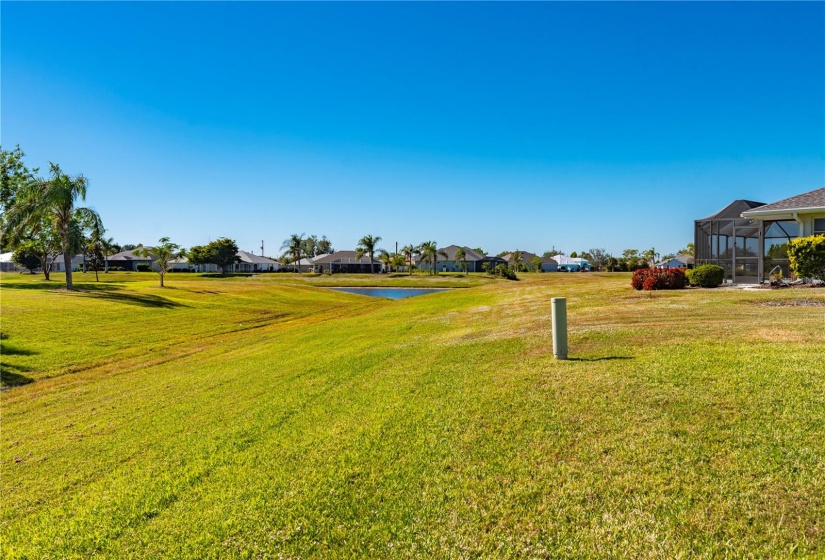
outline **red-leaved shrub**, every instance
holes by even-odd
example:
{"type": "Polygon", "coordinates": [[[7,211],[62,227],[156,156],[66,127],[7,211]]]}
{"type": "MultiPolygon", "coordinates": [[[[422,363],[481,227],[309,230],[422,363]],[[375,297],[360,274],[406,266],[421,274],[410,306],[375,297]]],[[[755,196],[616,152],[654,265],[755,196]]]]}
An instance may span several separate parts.
{"type": "Polygon", "coordinates": [[[668,269],[641,269],[634,272],[631,282],[632,287],[637,290],[651,290],[682,289],[686,287],[685,268],[670,268],[668,269]]]}

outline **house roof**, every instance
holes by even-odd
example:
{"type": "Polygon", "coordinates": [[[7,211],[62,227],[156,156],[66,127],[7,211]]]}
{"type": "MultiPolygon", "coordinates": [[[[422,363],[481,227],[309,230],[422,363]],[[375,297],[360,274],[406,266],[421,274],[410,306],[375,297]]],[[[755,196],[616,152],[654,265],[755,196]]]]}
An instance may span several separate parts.
{"type": "Polygon", "coordinates": [[[726,219],[736,219],[740,218],[743,212],[759,207],[764,206],[765,203],[741,199],[734,201],[716,213],[699,221],[726,219]]]}
{"type": "Polygon", "coordinates": [[[565,255],[557,255],[551,258],[556,261],[560,265],[577,265],[582,266],[591,264],[586,259],[580,258],[572,258],[565,255]]]}
{"type": "Polygon", "coordinates": [[[745,210],[740,214],[744,217],[757,217],[762,215],[798,211],[825,211],[825,187],[818,189],[784,199],[773,203],[760,206],[756,208],[745,210]]]}
{"type": "MultiPolygon", "coordinates": [[[[529,264],[529,263],[533,258],[538,257],[538,255],[525,251],[519,251],[521,258],[521,263],[525,264],[529,264]]],[[[506,261],[510,262],[513,258],[514,253],[507,253],[501,257],[506,261]]]]}
{"type": "Polygon", "coordinates": [[[147,262],[153,260],[153,257],[149,256],[148,257],[138,256],[134,254],[134,252],[143,248],[137,248],[132,250],[122,251],[108,257],[108,261],[145,261],[147,262]]]}
{"type": "Polygon", "coordinates": [[[0,256],[0,263],[8,263],[13,262],[12,258],[14,253],[12,252],[8,252],[6,253],[1,253],[0,256]]]}
{"type": "MultiPolygon", "coordinates": [[[[356,251],[338,251],[333,253],[316,257],[313,261],[306,263],[310,264],[370,264],[370,260],[368,255],[361,256],[360,260],[356,258],[356,251]]],[[[376,257],[373,261],[377,264],[381,264],[376,257]]],[[[301,264],[304,265],[303,258],[301,264]]]]}
{"type": "Polygon", "coordinates": [[[244,251],[238,251],[237,255],[241,260],[241,262],[256,264],[264,264],[268,265],[275,264],[279,264],[275,261],[266,257],[260,256],[244,251]]]}
{"type": "Polygon", "coordinates": [[[450,245],[450,246],[439,248],[439,252],[444,251],[447,255],[447,260],[452,261],[456,260],[455,256],[458,249],[461,248],[465,251],[465,260],[469,262],[483,260],[485,256],[468,247],[464,246],[450,245]]]}

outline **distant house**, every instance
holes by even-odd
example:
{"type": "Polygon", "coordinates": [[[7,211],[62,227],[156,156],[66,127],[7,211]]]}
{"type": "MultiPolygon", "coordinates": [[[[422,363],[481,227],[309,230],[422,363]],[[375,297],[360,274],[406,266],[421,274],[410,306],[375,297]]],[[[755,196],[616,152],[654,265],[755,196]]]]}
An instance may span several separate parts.
{"type": "Polygon", "coordinates": [[[5,272],[12,272],[21,269],[12,261],[13,252],[8,252],[0,254],[0,271],[5,272]]]}
{"type": "Polygon", "coordinates": [[[240,263],[235,263],[231,268],[231,272],[271,272],[278,271],[282,265],[278,262],[268,258],[244,251],[239,251],[237,254],[241,261],[240,263]]]}
{"type": "Polygon", "coordinates": [[[694,264],[694,259],[693,255],[684,253],[655,264],[655,268],[693,268],[694,264]]]}
{"type": "MultiPolygon", "coordinates": [[[[63,254],[59,254],[46,263],[51,263],[50,271],[54,272],[66,272],[65,263],[63,254]]],[[[85,259],[83,254],[76,254],[71,259],[71,266],[72,272],[83,271],[85,270],[85,259]]]]}
{"type": "Polygon", "coordinates": [[[441,272],[462,272],[461,261],[456,259],[456,254],[459,248],[463,249],[465,253],[465,259],[468,272],[484,272],[484,263],[489,263],[487,268],[491,269],[500,264],[507,264],[503,258],[487,256],[465,246],[451,245],[443,248],[439,248],[439,252],[444,251],[447,255],[446,259],[443,255],[439,255],[437,259],[437,270],[441,272]]]}
{"type": "MultiPolygon", "coordinates": [[[[332,273],[367,273],[371,272],[370,260],[368,255],[363,255],[359,259],[356,251],[338,251],[330,254],[320,255],[311,259],[306,259],[308,268],[317,272],[328,271],[332,273]]],[[[375,256],[373,269],[375,273],[383,271],[383,264],[375,256]]],[[[304,263],[302,258],[301,267],[303,272],[304,263]]]]}
{"type": "Polygon", "coordinates": [[[774,271],[779,271],[784,276],[790,277],[791,273],[787,253],[787,243],[792,239],[818,234],[825,234],[825,187],[768,204],[747,200],[736,200],[715,214],[695,221],[695,248],[697,264],[716,264],[724,268],[726,281],[736,283],[755,283],[764,281],[774,271]]]}
{"type": "Polygon", "coordinates": [[[153,258],[150,256],[147,257],[135,255],[135,251],[139,251],[138,247],[137,249],[122,251],[108,257],[109,267],[119,267],[126,271],[137,271],[138,265],[146,265],[154,268],[153,265],[153,258]]]}
{"type": "Polygon", "coordinates": [[[586,260],[582,258],[572,258],[565,255],[556,255],[551,258],[558,263],[558,271],[576,272],[577,271],[589,271],[591,267],[590,263],[586,260]]]}

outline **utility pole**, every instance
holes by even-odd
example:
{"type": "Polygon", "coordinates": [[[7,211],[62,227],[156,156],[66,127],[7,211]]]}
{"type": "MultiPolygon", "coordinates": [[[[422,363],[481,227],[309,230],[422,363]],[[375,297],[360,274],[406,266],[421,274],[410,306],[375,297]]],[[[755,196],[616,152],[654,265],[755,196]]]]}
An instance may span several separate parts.
{"type": "Polygon", "coordinates": [[[264,254],[264,240],[262,240],[261,243],[261,248],[260,246],[261,251],[261,255],[263,258],[264,254]]]}
{"type": "Polygon", "coordinates": [[[396,240],[395,245],[395,253],[397,256],[398,252],[398,243],[396,240]]]}

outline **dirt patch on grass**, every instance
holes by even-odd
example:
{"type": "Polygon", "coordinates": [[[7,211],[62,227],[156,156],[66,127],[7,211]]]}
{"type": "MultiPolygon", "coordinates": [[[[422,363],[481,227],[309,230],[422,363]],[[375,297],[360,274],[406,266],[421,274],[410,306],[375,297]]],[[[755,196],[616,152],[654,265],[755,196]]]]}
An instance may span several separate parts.
{"type": "Polygon", "coordinates": [[[825,300],[800,299],[802,300],[785,300],[761,302],[758,305],[772,307],[825,307],[825,300]]]}
{"type": "Polygon", "coordinates": [[[773,328],[764,328],[755,331],[745,336],[749,340],[758,341],[781,342],[804,342],[812,340],[810,333],[773,328]]]}

